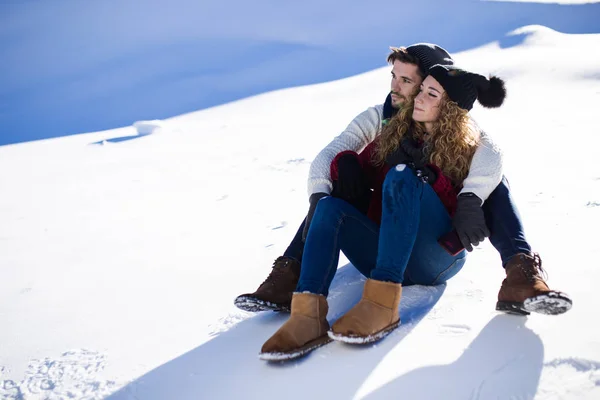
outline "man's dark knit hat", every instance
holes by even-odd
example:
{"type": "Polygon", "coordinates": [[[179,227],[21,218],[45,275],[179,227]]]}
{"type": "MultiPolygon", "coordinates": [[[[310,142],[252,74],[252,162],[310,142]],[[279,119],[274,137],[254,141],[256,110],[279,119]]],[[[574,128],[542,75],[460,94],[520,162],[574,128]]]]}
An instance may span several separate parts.
{"type": "Polygon", "coordinates": [[[427,75],[429,70],[432,66],[437,64],[444,65],[453,65],[453,60],[448,52],[440,46],[429,43],[418,43],[406,47],[407,53],[418,58],[419,60],[419,68],[424,75],[427,75]]]}
{"type": "Polygon", "coordinates": [[[459,107],[467,110],[471,110],[475,101],[478,100],[482,106],[489,108],[493,108],[501,106],[506,96],[506,91],[503,80],[496,76],[491,76],[489,79],[482,75],[466,71],[452,65],[435,65],[429,69],[429,74],[439,82],[446,92],[449,98],[457,103],[459,107]]]}

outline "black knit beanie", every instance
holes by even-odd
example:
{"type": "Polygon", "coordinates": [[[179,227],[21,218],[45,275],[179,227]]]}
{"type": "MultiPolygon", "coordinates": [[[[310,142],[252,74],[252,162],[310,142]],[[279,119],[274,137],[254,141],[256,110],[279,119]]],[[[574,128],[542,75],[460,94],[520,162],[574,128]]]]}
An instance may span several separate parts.
{"type": "Polygon", "coordinates": [[[475,101],[478,100],[482,106],[489,108],[501,107],[506,95],[506,91],[503,80],[496,76],[491,76],[489,79],[482,75],[466,71],[452,65],[435,65],[429,69],[429,75],[435,78],[442,86],[450,99],[456,102],[460,108],[467,110],[471,110],[475,101]]]}
{"type": "Polygon", "coordinates": [[[406,47],[407,53],[416,57],[419,59],[419,68],[424,75],[427,75],[429,70],[432,66],[437,64],[444,65],[453,65],[453,60],[448,52],[440,46],[429,43],[418,43],[406,47]]]}

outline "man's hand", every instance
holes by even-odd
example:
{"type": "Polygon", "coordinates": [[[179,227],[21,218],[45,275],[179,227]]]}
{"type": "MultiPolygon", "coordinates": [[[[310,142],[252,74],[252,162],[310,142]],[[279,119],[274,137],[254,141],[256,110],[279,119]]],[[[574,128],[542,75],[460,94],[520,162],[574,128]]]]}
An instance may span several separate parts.
{"type": "Polygon", "coordinates": [[[453,224],[461,242],[467,251],[473,251],[473,245],[476,246],[482,242],[490,235],[488,228],[485,221],[484,213],[481,207],[482,201],[479,197],[472,193],[464,193],[458,196],[457,209],[453,218],[453,224]]]}
{"type": "Polygon", "coordinates": [[[305,219],[305,223],[304,228],[302,234],[302,240],[305,241],[307,236],[308,231],[317,206],[318,201],[322,198],[328,196],[328,193],[319,192],[318,193],[314,193],[310,196],[309,201],[310,204],[308,213],[305,219]]]}

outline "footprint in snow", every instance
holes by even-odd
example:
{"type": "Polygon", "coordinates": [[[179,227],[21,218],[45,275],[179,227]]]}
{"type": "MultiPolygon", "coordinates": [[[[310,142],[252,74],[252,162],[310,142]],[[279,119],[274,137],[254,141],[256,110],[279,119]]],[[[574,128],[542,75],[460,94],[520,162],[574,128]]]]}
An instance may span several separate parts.
{"type": "Polygon", "coordinates": [[[280,224],[270,229],[272,230],[276,230],[281,229],[287,226],[287,222],[286,221],[282,221],[280,224]]]}
{"type": "MultiPolygon", "coordinates": [[[[27,399],[31,398],[56,399],[68,398],[103,399],[117,389],[117,384],[113,381],[102,379],[101,375],[106,363],[106,356],[96,352],[83,349],[79,349],[63,353],[59,358],[46,358],[39,360],[31,360],[25,373],[25,377],[19,381],[7,379],[0,379],[0,399],[27,399]]],[[[6,375],[6,370],[2,367],[0,371],[2,378],[6,375]]]]}
{"type": "Polygon", "coordinates": [[[444,335],[457,336],[466,334],[471,331],[471,329],[468,325],[460,324],[444,324],[439,327],[438,332],[439,334],[444,335]]]}
{"type": "Polygon", "coordinates": [[[587,359],[569,357],[571,358],[557,358],[545,363],[541,377],[541,381],[547,381],[553,383],[541,386],[560,388],[562,392],[571,394],[573,398],[577,398],[579,394],[585,393],[599,386],[600,386],[600,362],[587,359]]]}
{"type": "Polygon", "coordinates": [[[305,163],[305,159],[303,158],[299,158],[295,159],[291,159],[287,161],[287,164],[300,164],[305,163]]]}

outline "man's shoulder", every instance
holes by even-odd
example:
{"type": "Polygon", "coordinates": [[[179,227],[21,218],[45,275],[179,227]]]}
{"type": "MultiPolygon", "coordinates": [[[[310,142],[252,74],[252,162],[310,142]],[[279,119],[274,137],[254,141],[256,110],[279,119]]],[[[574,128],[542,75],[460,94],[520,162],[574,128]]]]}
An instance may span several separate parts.
{"type": "Polygon", "coordinates": [[[369,107],[356,116],[355,119],[367,119],[371,120],[376,119],[379,124],[380,122],[383,117],[383,110],[384,106],[383,104],[380,104],[369,107]]]}

